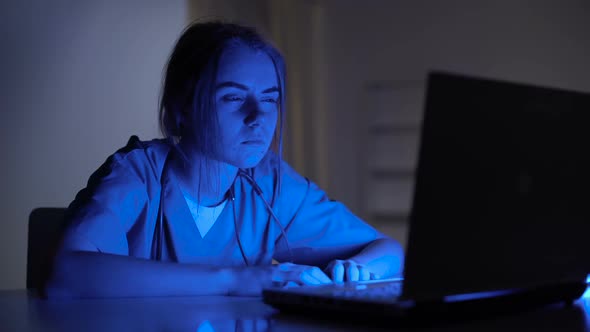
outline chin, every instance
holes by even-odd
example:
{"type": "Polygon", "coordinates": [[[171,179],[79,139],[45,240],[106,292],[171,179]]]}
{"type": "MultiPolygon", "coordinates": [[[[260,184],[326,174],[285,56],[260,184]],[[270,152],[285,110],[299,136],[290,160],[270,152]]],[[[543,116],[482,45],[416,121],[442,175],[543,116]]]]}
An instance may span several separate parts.
{"type": "Polygon", "coordinates": [[[250,158],[246,160],[242,161],[240,168],[251,168],[255,167],[260,163],[263,158],[261,157],[258,157],[254,158],[250,158]]]}
{"type": "Polygon", "coordinates": [[[236,167],[244,169],[256,167],[262,160],[267,152],[262,153],[261,151],[261,153],[251,154],[247,156],[243,156],[242,158],[236,158],[236,160],[232,160],[230,163],[236,167]]]}

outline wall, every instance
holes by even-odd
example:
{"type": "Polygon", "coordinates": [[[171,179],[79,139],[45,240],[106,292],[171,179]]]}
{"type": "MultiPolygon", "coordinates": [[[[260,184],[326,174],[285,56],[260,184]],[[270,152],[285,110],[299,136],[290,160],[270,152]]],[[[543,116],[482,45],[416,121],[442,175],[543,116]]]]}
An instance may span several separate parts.
{"type": "Polygon", "coordinates": [[[3,2],[1,6],[2,35],[2,95],[0,119],[2,144],[0,153],[3,157],[1,162],[0,237],[0,289],[24,288],[25,278],[28,215],[33,208],[41,206],[67,206],[78,190],[84,187],[89,175],[114,151],[125,144],[131,133],[146,139],[159,136],[157,125],[157,104],[163,66],[175,41],[187,20],[187,6],[185,0],[161,1],[84,1],[66,0],[52,1],[30,0],[19,2],[3,2]]]}
{"type": "Polygon", "coordinates": [[[588,35],[590,28],[590,5],[589,1],[573,0],[498,1],[494,0],[471,1],[467,0],[439,1],[410,0],[406,1],[372,0],[363,1],[343,0],[326,0],[320,2],[325,12],[326,97],[328,116],[327,139],[329,187],[333,198],[343,201],[354,211],[360,211],[361,187],[357,157],[364,148],[359,144],[364,128],[359,128],[359,121],[366,113],[367,105],[363,104],[363,86],[374,81],[408,81],[423,80],[428,69],[443,69],[452,71],[559,87],[590,91],[590,39],[588,35]]]}

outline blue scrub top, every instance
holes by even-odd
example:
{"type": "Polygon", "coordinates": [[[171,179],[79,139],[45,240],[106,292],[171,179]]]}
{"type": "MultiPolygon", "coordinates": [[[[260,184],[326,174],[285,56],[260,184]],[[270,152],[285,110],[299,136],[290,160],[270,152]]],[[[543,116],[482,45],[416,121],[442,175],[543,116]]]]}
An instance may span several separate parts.
{"type": "MultiPolygon", "coordinates": [[[[80,191],[69,207],[66,216],[69,223],[63,239],[63,248],[72,248],[71,244],[82,240],[93,245],[99,252],[151,259],[156,258],[158,243],[162,244],[161,259],[167,261],[224,266],[246,265],[237,243],[233,209],[235,204],[237,230],[248,262],[253,265],[271,264],[272,258],[282,262],[291,260],[295,263],[324,267],[332,259],[345,259],[355,254],[373,240],[386,237],[351,213],[342,203],[330,200],[325,193],[312,182],[298,174],[285,161],[280,164],[281,189],[275,200],[273,210],[286,232],[286,242],[281,235],[281,231],[251,184],[239,175],[234,183],[235,201],[228,201],[218,219],[206,235],[201,237],[174,175],[167,166],[171,158],[176,158],[177,152],[164,140],[141,141],[134,136],[125,147],[113,154],[90,178],[86,188],[80,191]],[[158,224],[160,206],[162,206],[162,228],[158,224]],[[160,242],[158,238],[159,229],[163,230],[160,242]],[[287,250],[287,241],[293,255],[287,250]]],[[[275,153],[269,152],[263,161],[253,169],[253,176],[267,202],[271,203],[279,165],[275,153]]]]}

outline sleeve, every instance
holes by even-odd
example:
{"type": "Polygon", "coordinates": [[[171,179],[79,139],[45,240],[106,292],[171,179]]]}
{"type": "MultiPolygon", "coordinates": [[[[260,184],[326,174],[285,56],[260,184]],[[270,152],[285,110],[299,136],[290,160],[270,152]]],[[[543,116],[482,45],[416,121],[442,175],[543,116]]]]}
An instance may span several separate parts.
{"type": "Polygon", "coordinates": [[[290,170],[291,178],[284,182],[287,187],[282,188],[283,196],[281,202],[299,203],[285,229],[287,237],[287,242],[279,235],[277,239],[274,258],[279,261],[292,261],[297,264],[313,265],[322,267],[334,259],[346,259],[356,254],[371,242],[377,239],[386,237],[348,210],[342,203],[330,200],[325,192],[308,179],[302,177],[290,170]]]}
{"type": "Polygon", "coordinates": [[[127,240],[127,231],[134,224],[147,202],[147,191],[145,186],[137,175],[132,172],[129,167],[125,165],[120,156],[114,154],[90,177],[86,188],[82,189],[68,208],[66,215],[67,228],[63,236],[61,250],[88,250],[121,255],[129,255],[129,248],[127,240]]]}

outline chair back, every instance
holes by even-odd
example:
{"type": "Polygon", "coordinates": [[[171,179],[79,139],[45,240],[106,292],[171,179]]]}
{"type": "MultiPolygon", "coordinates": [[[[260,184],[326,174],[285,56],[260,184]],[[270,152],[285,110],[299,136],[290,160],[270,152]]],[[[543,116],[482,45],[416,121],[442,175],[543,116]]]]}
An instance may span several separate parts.
{"type": "Polygon", "coordinates": [[[28,232],[27,261],[27,266],[26,285],[27,289],[36,289],[42,291],[51,271],[52,263],[66,225],[65,218],[64,219],[66,208],[36,208],[31,213],[29,217],[28,232]]]}

